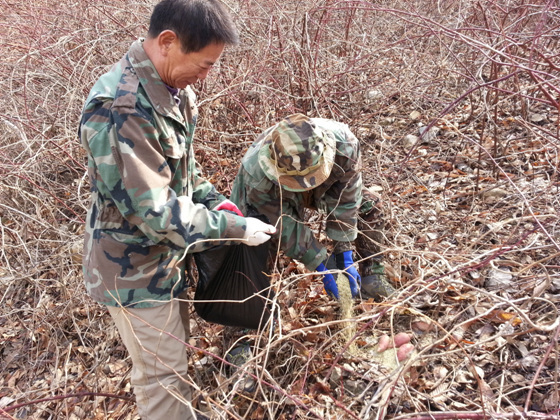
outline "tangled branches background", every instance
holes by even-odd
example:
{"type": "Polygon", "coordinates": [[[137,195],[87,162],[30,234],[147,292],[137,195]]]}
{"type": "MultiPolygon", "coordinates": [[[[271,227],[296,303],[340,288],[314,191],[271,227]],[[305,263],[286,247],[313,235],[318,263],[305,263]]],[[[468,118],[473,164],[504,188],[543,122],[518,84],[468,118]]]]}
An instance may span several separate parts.
{"type": "MultiPolygon", "coordinates": [[[[382,302],[355,302],[352,321],[341,319],[338,306],[323,295],[318,281],[298,265],[281,258],[273,278],[281,320],[279,330],[254,333],[255,353],[243,370],[254,375],[259,385],[252,395],[238,391],[239,375],[227,375],[222,327],[205,323],[194,315],[190,347],[197,408],[214,407],[226,418],[270,419],[343,418],[558,418],[560,398],[558,379],[560,264],[558,151],[560,144],[560,11],[556,1],[492,0],[266,1],[224,0],[236,19],[243,40],[238,47],[230,49],[204,84],[195,87],[200,99],[197,157],[202,171],[227,196],[242,154],[257,133],[289,113],[298,112],[345,121],[361,140],[366,185],[381,194],[388,213],[386,260],[399,293],[382,302]],[[395,334],[404,330],[412,334],[417,353],[400,366],[377,359],[373,346],[382,333],[395,334]],[[345,331],[352,326],[351,353],[345,331]]],[[[104,309],[87,298],[81,279],[81,240],[88,196],[84,155],[76,135],[81,106],[95,79],[124,54],[132,40],[145,34],[153,1],[38,0],[33,2],[0,1],[0,92],[0,418],[135,419],[128,374],[130,362],[104,309]]],[[[320,233],[321,218],[310,220],[320,233]]]]}

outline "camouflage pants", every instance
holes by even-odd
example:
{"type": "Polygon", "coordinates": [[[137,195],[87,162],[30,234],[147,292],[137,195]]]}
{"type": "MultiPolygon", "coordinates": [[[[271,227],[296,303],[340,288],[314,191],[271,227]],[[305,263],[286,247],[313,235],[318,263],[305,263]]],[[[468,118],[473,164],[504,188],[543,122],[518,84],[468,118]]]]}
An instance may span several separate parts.
{"type": "Polygon", "coordinates": [[[380,263],[383,259],[382,248],[385,243],[384,227],[385,227],[384,215],[381,198],[379,195],[368,190],[364,189],[362,194],[363,198],[358,214],[358,219],[357,223],[358,235],[355,242],[356,251],[360,260],[364,260],[359,264],[362,276],[367,276],[371,267],[380,263]]]}

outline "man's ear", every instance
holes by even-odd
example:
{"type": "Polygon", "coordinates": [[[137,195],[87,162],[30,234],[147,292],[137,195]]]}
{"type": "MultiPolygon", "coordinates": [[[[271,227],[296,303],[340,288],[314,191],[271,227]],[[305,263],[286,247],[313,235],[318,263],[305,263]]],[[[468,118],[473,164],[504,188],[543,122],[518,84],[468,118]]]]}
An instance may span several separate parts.
{"type": "Polygon", "coordinates": [[[178,40],[178,38],[174,31],[170,30],[164,30],[158,35],[157,39],[160,50],[162,55],[166,56],[168,52],[176,41],[178,40]]]}

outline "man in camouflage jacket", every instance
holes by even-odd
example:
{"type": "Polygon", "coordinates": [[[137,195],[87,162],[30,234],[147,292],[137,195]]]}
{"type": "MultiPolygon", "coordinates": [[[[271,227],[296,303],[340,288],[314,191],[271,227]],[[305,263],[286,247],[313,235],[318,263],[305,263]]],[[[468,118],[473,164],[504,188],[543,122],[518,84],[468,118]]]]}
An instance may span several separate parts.
{"type": "Polygon", "coordinates": [[[134,42],[125,56],[97,81],[86,100],[80,125],[80,138],[88,156],[88,169],[91,186],[91,204],[87,218],[84,245],[84,277],[88,293],[98,302],[107,305],[133,361],[132,381],[140,415],[144,418],[196,419],[190,403],[185,343],[188,339],[188,305],[179,299],[187,287],[185,272],[185,254],[200,251],[217,244],[235,240],[257,245],[267,240],[275,229],[255,219],[243,217],[237,208],[197,172],[192,145],[197,117],[194,91],[188,85],[205,78],[213,64],[218,60],[226,44],[237,43],[237,32],[223,6],[216,0],[164,0],[154,7],[147,39],[134,42]]]}
{"type": "Polygon", "coordinates": [[[338,288],[330,270],[335,269],[346,270],[353,296],[358,295],[361,282],[361,293],[367,297],[387,296],[394,290],[383,275],[381,246],[383,242],[383,221],[378,199],[362,185],[359,142],[346,124],[322,118],[309,118],[301,114],[295,114],[287,117],[260,135],[244,156],[233,187],[231,198],[246,215],[254,212],[265,214],[280,230],[280,247],[286,255],[303,263],[308,270],[322,272],[325,289],[331,295],[339,299],[338,288]],[[326,215],[326,235],[334,241],[333,258],[327,259],[327,251],[306,223],[305,209],[318,210],[326,215]],[[357,251],[362,261],[360,265],[361,277],[354,266],[353,243],[356,239],[357,251]]]}

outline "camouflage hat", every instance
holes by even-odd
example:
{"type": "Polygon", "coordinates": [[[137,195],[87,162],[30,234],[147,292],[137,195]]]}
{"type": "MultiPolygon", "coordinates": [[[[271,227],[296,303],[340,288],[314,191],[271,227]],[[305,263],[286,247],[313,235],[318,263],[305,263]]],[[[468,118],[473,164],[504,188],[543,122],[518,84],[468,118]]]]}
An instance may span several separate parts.
{"type": "Polygon", "coordinates": [[[302,114],[294,114],[285,118],[269,131],[259,150],[259,163],[268,178],[289,191],[297,192],[306,191],[316,187],[324,182],[330,174],[333,166],[336,148],[336,141],[332,133],[321,129],[308,117],[302,114]]]}

